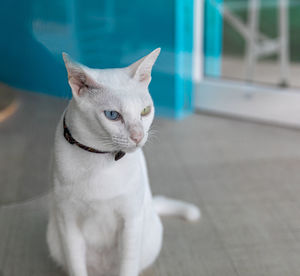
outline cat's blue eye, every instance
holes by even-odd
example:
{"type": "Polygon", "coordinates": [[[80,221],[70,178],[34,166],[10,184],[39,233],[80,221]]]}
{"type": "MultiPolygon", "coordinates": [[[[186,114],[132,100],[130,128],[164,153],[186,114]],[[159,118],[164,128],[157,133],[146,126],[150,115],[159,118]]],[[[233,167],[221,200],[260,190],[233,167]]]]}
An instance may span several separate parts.
{"type": "Polygon", "coordinates": [[[115,121],[120,119],[121,117],[121,116],[117,111],[113,111],[105,110],[104,113],[107,119],[108,118],[109,120],[113,120],[115,121]]]}

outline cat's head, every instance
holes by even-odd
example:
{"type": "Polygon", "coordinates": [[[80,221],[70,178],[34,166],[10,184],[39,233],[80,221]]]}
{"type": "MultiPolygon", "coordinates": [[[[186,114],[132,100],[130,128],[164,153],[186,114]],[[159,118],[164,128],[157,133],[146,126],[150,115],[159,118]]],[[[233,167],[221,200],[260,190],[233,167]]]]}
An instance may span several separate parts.
{"type": "Polygon", "coordinates": [[[77,115],[85,132],[87,143],[92,143],[88,146],[94,146],[99,148],[99,150],[108,150],[112,151],[121,150],[128,152],[132,151],[144,145],[148,137],[148,133],[154,117],[154,109],[153,102],[148,90],[148,87],[151,80],[151,70],[160,52],[160,47],[146,56],[129,66],[124,68],[110,69],[93,69],[74,62],[70,60],[67,54],[63,54],[63,56],[68,73],[68,79],[73,95],[73,105],[77,111],[77,115]]]}

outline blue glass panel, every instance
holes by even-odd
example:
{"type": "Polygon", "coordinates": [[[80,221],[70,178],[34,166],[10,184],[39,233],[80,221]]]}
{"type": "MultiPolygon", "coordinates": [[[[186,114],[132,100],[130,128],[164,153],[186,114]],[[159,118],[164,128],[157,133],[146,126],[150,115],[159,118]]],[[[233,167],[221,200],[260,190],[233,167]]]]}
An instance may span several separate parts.
{"type": "Polygon", "coordinates": [[[162,48],[161,54],[154,68],[150,90],[159,113],[166,116],[179,118],[188,112],[192,112],[192,69],[191,56],[192,50],[193,0],[154,0],[150,1],[142,0],[134,0],[128,1],[118,0],[12,0],[2,3],[0,14],[0,56],[1,60],[0,71],[0,80],[14,86],[27,90],[46,93],[62,97],[70,97],[70,90],[67,83],[67,78],[61,55],[62,50],[69,53],[71,57],[91,67],[100,68],[108,68],[126,66],[158,47],[162,48]]]}
{"type": "Polygon", "coordinates": [[[223,20],[221,11],[222,9],[223,0],[205,0],[205,19],[204,42],[205,62],[204,67],[204,71],[206,76],[217,77],[221,77],[222,59],[222,53],[223,31],[223,20]]]}

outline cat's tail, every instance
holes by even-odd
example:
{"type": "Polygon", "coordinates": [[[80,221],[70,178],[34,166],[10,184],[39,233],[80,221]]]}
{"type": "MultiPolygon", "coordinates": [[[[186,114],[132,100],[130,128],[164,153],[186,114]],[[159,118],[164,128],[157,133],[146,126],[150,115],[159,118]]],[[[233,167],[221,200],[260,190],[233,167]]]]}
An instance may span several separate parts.
{"type": "Polygon", "coordinates": [[[200,219],[201,215],[200,209],[196,206],[192,204],[185,202],[173,199],[168,198],[163,196],[157,196],[153,197],[154,207],[157,213],[161,216],[177,216],[184,219],[188,221],[196,221],[200,219]]]}

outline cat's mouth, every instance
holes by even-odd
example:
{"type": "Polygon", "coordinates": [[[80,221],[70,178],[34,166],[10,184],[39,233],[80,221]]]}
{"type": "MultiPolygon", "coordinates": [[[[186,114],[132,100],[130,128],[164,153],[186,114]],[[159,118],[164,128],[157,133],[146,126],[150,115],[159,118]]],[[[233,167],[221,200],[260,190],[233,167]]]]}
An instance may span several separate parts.
{"type": "Polygon", "coordinates": [[[125,138],[115,137],[113,135],[112,140],[112,141],[115,146],[117,150],[119,150],[123,151],[127,153],[133,152],[139,148],[142,148],[145,144],[147,140],[147,137],[144,137],[139,143],[135,143],[135,142],[125,138]]]}
{"type": "Polygon", "coordinates": [[[121,150],[127,153],[131,153],[137,150],[138,149],[143,147],[145,143],[141,143],[133,145],[129,145],[126,147],[120,147],[121,150]]]}
{"type": "Polygon", "coordinates": [[[132,153],[139,149],[141,149],[145,144],[145,142],[144,142],[142,143],[141,143],[125,147],[119,147],[120,150],[126,153],[132,153]]]}

